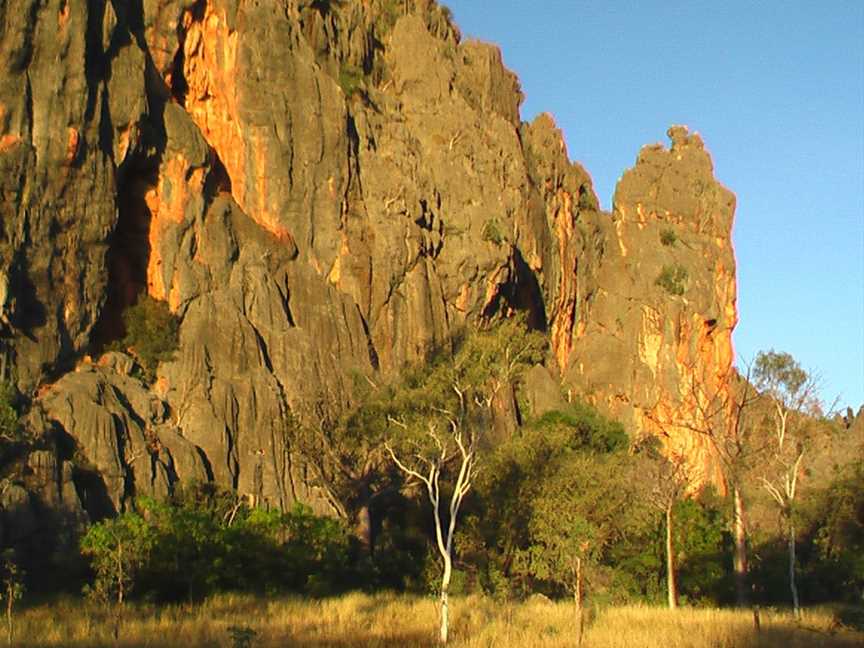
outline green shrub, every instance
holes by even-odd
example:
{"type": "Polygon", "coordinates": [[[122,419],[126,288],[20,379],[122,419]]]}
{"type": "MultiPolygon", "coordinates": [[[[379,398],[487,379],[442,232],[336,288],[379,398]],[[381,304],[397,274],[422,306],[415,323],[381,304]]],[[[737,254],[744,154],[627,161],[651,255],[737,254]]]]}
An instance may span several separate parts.
{"type": "Polygon", "coordinates": [[[660,231],[660,240],[662,245],[667,246],[674,246],[678,239],[676,233],[671,229],[667,228],[660,231]]]}
{"type": "Polygon", "coordinates": [[[481,234],[483,240],[488,241],[499,246],[506,242],[506,238],[497,220],[498,219],[494,219],[487,220],[484,225],[481,234]]]}
{"type": "Polygon", "coordinates": [[[81,539],[80,547],[83,555],[89,559],[94,575],[94,582],[85,588],[85,594],[103,603],[115,602],[122,605],[136,586],[139,573],[149,557],[153,540],[153,530],[138,513],[128,512],[116,518],[103,521],[90,527],[81,539]]]}
{"type": "Polygon", "coordinates": [[[4,601],[5,607],[7,630],[7,644],[11,646],[13,642],[14,626],[13,621],[15,603],[22,598],[25,590],[23,579],[25,574],[16,562],[14,550],[8,549],[3,552],[0,562],[0,573],[2,573],[2,580],[0,580],[0,601],[4,601]]]}
{"type": "Polygon", "coordinates": [[[578,450],[599,453],[610,453],[626,449],[628,442],[628,436],[621,423],[605,417],[589,405],[578,401],[570,404],[565,411],[555,410],[549,411],[528,424],[529,429],[541,431],[546,438],[558,438],[562,444],[562,449],[578,450]]]}
{"type": "Polygon", "coordinates": [[[152,380],[155,376],[155,372],[158,362],[172,360],[179,343],[179,319],[171,313],[166,302],[156,300],[147,295],[139,298],[138,303],[128,308],[122,316],[127,334],[120,343],[123,349],[127,350],[135,356],[144,371],[145,379],[152,380]]]}
{"type": "Polygon", "coordinates": [[[362,89],[364,78],[364,72],[358,67],[347,63],[343,63],[340,68],[339,77],[338,82],[345,95],[349,98],[360,92],[362,89]]]}
{"type": "Polygon", "coordinates": [[[680,296],[684,294],[685,290],[685,284],[688,278],[687,270],[677,263],[673,265],[664,266],[661,272],[655,280],[655,285],[659,286],[672,295],[680,296]]]}
{"type": "Polygon", "coordinates": [[[82,553],[90,559],[95,578],[88,590],[103,599],[113,600],[133,594],[162,600],[199,599],[218,592],[231,591],[265,592],[272,591],[293,591],[321,595],[330,593],[341,587],[348,569],[349,536],[344,525],[334,519],[314,515],[310,508],[299,505],[287,513],[243,506],[231,493],[218,493],[201,486],[164,503],[146,497],[138,501],[139,512],[128,512],[90,527],[81,542],[82,553]]]}
{"type": "Polygon", "coordinates": [[[382,37],[390,32],[400,16],[404,14],[403,4],[401,0],[385,0],[382,6],[381,12],[377,18],[376,22],[376,26],[379,30],[379,37],[382,37]]]}
{"type": "Polygon", "coordinates": [[[21,438],[21,429],[17,412],[14,405],[17,396],[15,387],[9,383],[4,381],[0,383],[0,440],[7,442],[18,442],[21,438]]]}

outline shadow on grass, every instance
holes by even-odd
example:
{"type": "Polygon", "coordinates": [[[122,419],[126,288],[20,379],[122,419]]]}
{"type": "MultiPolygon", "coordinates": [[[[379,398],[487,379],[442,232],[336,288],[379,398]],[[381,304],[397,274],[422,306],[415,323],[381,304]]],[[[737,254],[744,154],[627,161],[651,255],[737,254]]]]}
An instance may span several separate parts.
{"type": "Polygon", "coordinates": [[[804,627],[798,628],[765,628],[758,634],[754,634],[743,640],[741,644],[736,644],[736,648],[788,648],[862,648],[861,637],[844,636],[840,634],[833,634],[804,627]]]}
{"type": "Polygon", "coordinates": [[[853,606],[840,606],[836,611],[834,616],[837,621],[844,626],[860,631],[864,631],[864,607],[853,606]]]}
{"type": "Polygon", "coordinates": [[[411,648],[428,647],[434,644],[430,633],[404,633],[381,637],[365,637],[361,636],[349,637],[325,637],[307,638],[302,636],[286,637],[273,644],[293,648],[411,648]]]}
{"type": "MultiPolygon", "coordinates": [[[[353,637],[311,637],[300,635],[291,635],[277,636],[261,640],[253,638],[251,648],[346,648],[427,648],[435,644],[430,633],[397,633],[384,637],[365,637],[359,634],[353,637]]],[[[116,644],[112,641],[74,641],[61,643],[28,643],[26,648],[92,648],[177,648],[178,643],[169,636],[165,636],[160,640],[152,638],[145,643],[135,640],[125,641],[121,638],[116,644]]],[[[232,648],[232,639],[226,635],[225,639],[217,643],[210,641],[202,643],[184,644],[183,648],[232,648]]],[[[24,645],[12,643],[15,647],[24,645]]]]}
{"type": "MultiPolygon", "coordinates": [[[[363,636],[360,631],[354,636],[320,636],[312,637],[303,634],[270,636],[253,640],[251,645],[255,648],[355,648],[427,648],[435,643],[432,634],[427,632],[396,633],[382,637],[363,636]]],[[[861,638],[828,633],[804,628],[792,629],[767,628],[756,634],[749,634],[729,646],[729,648],[862,648],[861,638]]],[[[79,641],[56,643],[27,644],[28,648],[122,648],[173,648],[178,646],[169,635],[160,639],[151,638],[146,642],[121,640],[117,643],[110,641],[97,642],[89,641],[79,641]]],[[[185,644],[183,648],[232,648],[231,638],[227,636],[217,644],[212,642],[185,644]]]]}

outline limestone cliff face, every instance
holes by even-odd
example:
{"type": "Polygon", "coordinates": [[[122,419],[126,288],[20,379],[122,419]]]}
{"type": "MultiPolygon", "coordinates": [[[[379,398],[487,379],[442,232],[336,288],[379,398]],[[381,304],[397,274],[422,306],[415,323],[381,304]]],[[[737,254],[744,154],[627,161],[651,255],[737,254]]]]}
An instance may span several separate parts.
{"type": "Polygon", "coordinates": [[[694,380],[725,390],[735,316],[734,262],[729,237],[735,198],[714,180],[709,156],[697,136],[673,128],[671,149],[648,146],[618,186],[613,214],[600,212],[588,173],[568,158],[561,135],[548,115],[521,124],[519,84],[493,46],[462,40],[446,11],[431,0],[350,2],[207,0],[146,0],[140,3],[9,0],[0,11],[0,212],[4,224],[0,270],[3,369],[33,401],[28,425],[45,444],[55,443],[54,490],[67,499],[66,509],[94,514],[124,509],[137,493],[167,494],[178,481],[210,480],[283,508],[299,499],[327,509],[290,438],[290,418],[314,421],[351,403],[356,376],[385,379],[449,341],[457,329],[520,310],[551,339],[547,377],[625,420],[634,432],[678,428],[674,442],[695,456],[702,450],[679,423],[694,410],[687,391],[694,380]],[[180,347],[173,361],[161,363],[153,385],[136,378],[126,354],[94,355],[122,332],[121,312],[145,290],[181,317],[180,347]],[[674,273],[672,290],[656,283],[667,270],[674,273]]]}
{"type": "Polygon", "coordinates": [[[623,174],[616,189],[612,216],[604,224],[607,237],[583,302],[583,316],[575,333],[570,364],[563,380],[639,433],[661,435],[671,450],[688,457],[701,474],[698,479],[722,483],[703,431],[709,429],[706,417],[730,401],[733,327],[737,323],[735,261],[730,242],[735,196],[714,179],[711,160],[698,134],[690,135],[684,126],[669,129],[671,148],[655,145],[643,147],[635,166],[623,174]]]}

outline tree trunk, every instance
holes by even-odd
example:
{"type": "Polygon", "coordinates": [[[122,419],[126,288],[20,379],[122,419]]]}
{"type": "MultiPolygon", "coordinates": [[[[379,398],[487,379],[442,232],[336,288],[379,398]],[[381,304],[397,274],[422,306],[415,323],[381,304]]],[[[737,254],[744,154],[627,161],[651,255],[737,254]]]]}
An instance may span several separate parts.
{"type": "Polygon", "coordinates": [[[440,600],[441,606],[441,620],[439,641],[443,645],[447,643],[449,630],[448,605],[448,592],[452,569],[452,560],[450,555],[445,553],[444,557],[444,572],[442,579],[440,600]]]}
{"type": "Polygon", "coordinates": [[[736,484],[733,488],[734,557],[733,562],[736,592],[736,601],[739,606],[748,606],[750,601],[750,593],[748,587],[748,569],[745,515],[745,506],[740,489],[736,484]]]}
{"type": "Polygon", "coordinates": [[[13,618],[12,611],[13,613],[14,590],[12,586],[8,586],[6,594],[7,598],[6,612],[7,624],[7,641],[9,646],[12,646],[13,636],[13,618]]]}
{"type": "Polygon", "coordinates": [[[355,527],[355,535],[363,548],[368,555],[373,555],[372,529],[371,516],[369,505],[367,500],[361,507],[357,515],[355,527]]]}
{"type": "Polygon", "coordinates": [[[675,566],[675,561],[673,541],[673,503],[669,503],[666,508],[666,552],[667,574],[667,585],[668,605],[670,609],[676,609],[678,605],[678,593],[675,566]]]}
{"type": "Polygon", "coordinates": [[[119,645],[119,641],[122,611],[124,603],[124,585],[126,578],[123,557],[123,546],[122,542],[118,542],[117,561],[117,574],[118,582],[117,599],[115,607],[115,613],[113,635],[115,646],[119,645]]]}
{"type": "Polygon", "coordinates": [[[796,561],[796,548],[794,523],[791,518],[790,513],[788,547],[789,545],[789,572],[790,586],[793,604],[793,611],[796,619],[800,619],[801,614],[795,573],[796,561]]]}
{"type": "Polygon", "coordinates": [[[118,596],[117,602],[121,607],[124,602],[124,589],[125,573],[123,559],[123,544],[118,542],[117,559],[118,596]]]}
{"type": "Polygon", "coordinates": [[[581,648],[583,639],[584,619],[583,596],[583,589],[582,562],[581,557],[576,557],[574,600],[576,608],[577,626],[577,648],[581,648]]]}

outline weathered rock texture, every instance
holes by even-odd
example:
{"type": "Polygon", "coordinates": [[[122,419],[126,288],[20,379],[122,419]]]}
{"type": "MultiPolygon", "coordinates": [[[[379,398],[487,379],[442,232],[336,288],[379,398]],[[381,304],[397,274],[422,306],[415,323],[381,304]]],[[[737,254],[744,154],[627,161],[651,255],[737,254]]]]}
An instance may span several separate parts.
{"type": "MultiPolygon", "coordinates": [[[[57,492],[70,501],[69,474],[79,499],[67,507],[97,515],[125,508],[136,493],[168,493],[178,481],[213,480],[263,502],[285,507],[297,499],[325,506],[292,442],[290,417],[311,422],[350,403],[356,376],[385,378],[448,342],[456,329],[520,310],[552,341],[546,378],[623,418],[633,431],[656,431],[693,413],[687,392],[695,379],[723,391],[732,356],[730,335],[736,319],[734,264],[729,237],[735,198],[714,180],[710,159],[697,135],[672,128],[672,148],[646,147],[618,186],[613,214],[601,213],[587,172],[568,158],[561,134],[547,114],[522,124],[519,85],[493,46],[461,39],[447,12],[431,0],[336,2],[213,0],[145,0],[141,2],[9,0],[0,7],[0,212],[4,225],[0,266],[4,369],[33,400],[33,431],[74,449],[56,460],[57,492]],[[145,290],[182,318],[179,351],[149,386],[134,376],[128,356],[114,352],[93,363],[87,356],[122,334],[121,312],[145,290]],[[655,283],[667,265],[686,269],[682,292],[674,295],[655,283]]],[[[701,460],[698,443],[679,425],[674,442],[701,460]]]]}
{"type": "Polygon", "coordinates": [[[575,350],[564,373],[565,383],[573,384],[591,400],[625,422],[627,428],[667,438],[671,450],[689,457],[701,480],[723,482],[711,457],[709,434],[724,434],[710,414],[731,405],[730,369],[733,359],[731,335],[737,321],[735,262],[730,242],[735,196],[714,179],[711,160],[699,136],[678,125],[669,129],[671,149],[658,145],[643,147],[633,168],[624,173],[616,189],[613,208],[600,260],[593,266],[581,317],[572,343],[575,350]]]}

